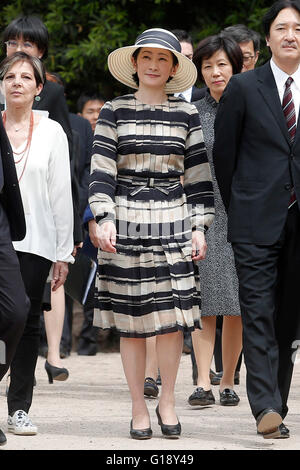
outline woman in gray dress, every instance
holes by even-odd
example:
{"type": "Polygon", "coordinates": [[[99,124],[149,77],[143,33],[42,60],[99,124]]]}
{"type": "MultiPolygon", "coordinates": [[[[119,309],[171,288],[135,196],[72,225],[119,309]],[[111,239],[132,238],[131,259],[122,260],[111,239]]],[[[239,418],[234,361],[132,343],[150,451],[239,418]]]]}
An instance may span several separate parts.
{"type": "Polygon", "coordinates": [[[198,74],[204,81],[208,89],[204,98],[194,103],[198,109],[212,173],[215,198],[215,209],[216,213],[214,222],[207,233],[207,252],[206,259],[199,262],[199,270],[201,289],[202,315],[203,329],[192,332],[193,345],[198,372],[197,388],[189,398],[189,403],[193,406],[215,404],[215,399],[211,390],[209,373],[214,349],[216,326],[216,316],[223,315],[222,341],[223,375],[220,385],[220,404],[225,405],[238,405],[239,398],[233,389],[235,370],[242,346],[242,328],[238,296],[238,284],[231,245],[227,241],[227,217],[214,173],[212,157],[212,151],[214,140],[214,122],[219,101],[226,86],[232,75],[241,71],[243,63],[243,58],[241,50],[237,43],[229,37],[219,34],[205,38],[200,42],[195,52],[193,60],[198,70],[198,74]]]}

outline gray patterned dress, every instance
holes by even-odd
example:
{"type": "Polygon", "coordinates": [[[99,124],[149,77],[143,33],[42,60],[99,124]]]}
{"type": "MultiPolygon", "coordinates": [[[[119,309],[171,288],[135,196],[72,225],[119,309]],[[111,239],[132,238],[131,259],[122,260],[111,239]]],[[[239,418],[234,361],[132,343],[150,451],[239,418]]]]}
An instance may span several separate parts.
{"type": "Polygon", "coordinates": [[[198,101],[193,103],[198,109],[206,147],[212,174],[215,200],[215,218],[213,223],[206,235],[206,239],[208,247],[206,259],[199,262],[199,272],[201,289],[202,311],[202,316],[214,316],[218,315],[235,316],[240,316],[240,309],[238,297],[238,283],[231,244],[227,242],[227,217],[218,186],[214,170],[212,154],[214,139],[214,123],[218,104],[210,94],[206,93],[205,97],[198,101]]]}

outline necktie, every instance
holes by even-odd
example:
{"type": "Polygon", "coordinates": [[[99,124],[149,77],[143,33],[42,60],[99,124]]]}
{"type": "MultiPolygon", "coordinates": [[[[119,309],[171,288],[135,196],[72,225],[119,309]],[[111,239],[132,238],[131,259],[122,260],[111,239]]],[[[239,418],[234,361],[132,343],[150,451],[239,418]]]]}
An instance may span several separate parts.
{"type": "Polygon", "coordinates": [[[293,81],[293,78],[289,77],[286,82],[286,86],[283,98],[282,106],[284,115],[285,117],[291,141],[293,143],[295,137],[296,131],[296,116],[294,103],[291,89],[291,85],[293,81]]]}
{"type": "MultiPolygon", "coordinates": [[[[286,86],[283,98],[282,107],[283,111],[286,121],[288,130],[290,137],[291,143],[293,143],[295,138],[296,130],[296,116],[294,103],[291,89],[291,85],[293,81],[293,77],[288,77],[286,82],[286,86]]],[[[295,194],[294,189],[292,189],[290,202],[289,203],[289,208],[296,202],[296,198],[295,194]]]]}

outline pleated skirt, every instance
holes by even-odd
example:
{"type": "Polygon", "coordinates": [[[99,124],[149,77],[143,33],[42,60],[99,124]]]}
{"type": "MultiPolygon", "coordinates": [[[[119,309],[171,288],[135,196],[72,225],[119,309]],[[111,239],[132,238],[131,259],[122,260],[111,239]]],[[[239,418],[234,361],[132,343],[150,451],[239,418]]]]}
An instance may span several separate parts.
{"type": "Polygon", "coordinates": [[[117,238],[116,253],[110,253],[98,250],[98,269],[96,277],[95,296],[94,325],[104,329],[116,328],[120,335],[126,337],[141,338],[183,330],[192,331],[196,328],[201,328],[201,302],[199,276],[197,264],[191,260],[191,229],[189,212],[184,191],[179,179],[158,180],[154,179],[121,177],[118,181],[115,198],[117,238]]]}

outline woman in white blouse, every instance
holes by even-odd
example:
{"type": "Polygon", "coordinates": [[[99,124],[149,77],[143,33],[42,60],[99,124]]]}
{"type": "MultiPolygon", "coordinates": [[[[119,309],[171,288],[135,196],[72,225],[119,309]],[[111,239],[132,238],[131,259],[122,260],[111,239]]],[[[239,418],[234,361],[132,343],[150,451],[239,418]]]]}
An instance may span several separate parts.
{"type": "Polygon", "coordinates": [[[3,90],[6,101],[6,109],[3,113],[3,121],[12,147],[24,208],[27,232],[23,241],[13,243],[18,255],[22,275],[31,306],[23,336],[18,346],[10,371],[10,385],[8,393],[8,430],[16,434],[37,434],[37,428],[28,417],[28,412],[31,405],[35,368],[38,355],[39,339],[39,326],[42,298],[45,284],[52,266],[53,290],[56,291],[65,281],[68,271],[68,263],[73,261],[73,216],[68,145],[67,138],[59,123],[31,111],[35,96],[41,92],[45,78],[45,74],[41,61],[20,51],[2,61],[0,68],[0,76],[3,81],[3,90]]]}

